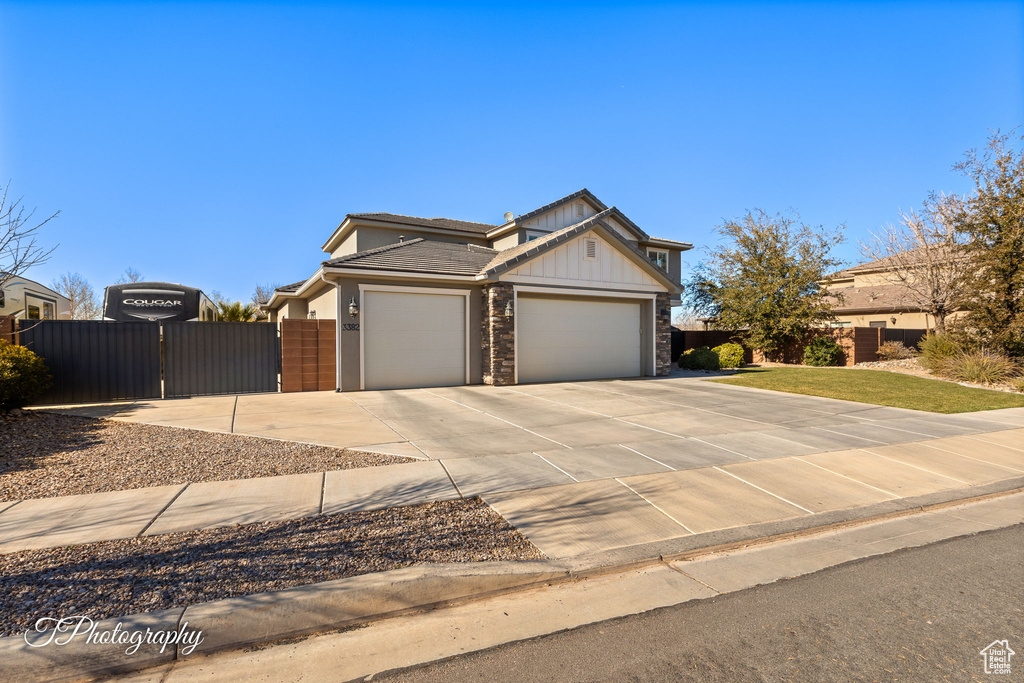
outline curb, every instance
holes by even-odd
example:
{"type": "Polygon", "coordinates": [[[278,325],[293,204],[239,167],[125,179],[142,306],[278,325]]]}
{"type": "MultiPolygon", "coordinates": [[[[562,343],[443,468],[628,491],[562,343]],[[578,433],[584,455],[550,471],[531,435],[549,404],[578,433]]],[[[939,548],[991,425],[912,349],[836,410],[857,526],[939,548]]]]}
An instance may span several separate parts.
{"type": "MultiPolygon", "coordinates": [[[[1024,492],[1024,476],[988,485],[972,487],[969,496],[960,497],[944,492],[791,520],[736,528],[572,558],[516,562],[489,562],[458,564],[426,564],[177,608],[97,621],[97,630],[112,629],[120,622],[123,630],[177,630],[187,624],[189,631],[202,630],[203,640],[190,654],[204,654],[357,626],[378,620],[506,594],[726,551],[968,504],[1024,492]]],[[[132,655],[125,654],[125,645],[86,643],[83,637],[61,646],[31,647],[21,635],[0,639],[0,679],[22,681],[81,681],[153,667],[185,657],[176,646],[143,645],[132,655]]]]}

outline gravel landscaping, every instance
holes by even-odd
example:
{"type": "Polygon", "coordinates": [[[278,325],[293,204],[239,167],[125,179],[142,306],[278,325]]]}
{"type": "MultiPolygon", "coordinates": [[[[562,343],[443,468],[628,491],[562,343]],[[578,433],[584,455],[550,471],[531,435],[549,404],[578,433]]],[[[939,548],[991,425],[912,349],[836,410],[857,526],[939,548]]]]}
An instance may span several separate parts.
{"type": "Polygon", "coordinates": [[[853,367],[857,369],[868,369],[883,370],[951,383],[967,387],[1017,393],[1021,393],[1011,384],[980,384],[968,382],[961,382],[945,377],[935,375],[920,364],[919,358],[914,358],[882,361],[860,362],[853,367]]]}
{"type": "Polygon", "coordinates": [[[0,416],[0,501],[81,494],[202,481],[238,479],[325,471],[412,462],[409,458],[359,452],[314,445],[153,425],[119,422],[31,411],[18,415],[0,416]]]}
{"type": "Polygon", "coordinates": [[[544,555],[492,509],[476,498],[294,520],[178,533],[0,555],[0,636],[22,634],[37,618],[79,615],[100,619],[176,607],[425,563],[542,559],[544,555]]]}

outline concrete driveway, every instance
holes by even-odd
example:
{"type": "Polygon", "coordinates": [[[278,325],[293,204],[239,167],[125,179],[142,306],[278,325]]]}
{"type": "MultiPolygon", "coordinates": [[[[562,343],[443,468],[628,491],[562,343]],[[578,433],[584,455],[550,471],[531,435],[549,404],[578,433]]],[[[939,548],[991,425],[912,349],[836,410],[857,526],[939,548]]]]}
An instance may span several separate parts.
{"type": "MultiPolygon", "coordinates": [[[[430,460],[483,459],[514,454],[531,454],[577,480],[644,474],[655,471],[902,443],[1024,426],[1024,419],[1001,410],[964,415],[942,415],[711,383],[698,379],[674,378],[557,383],[506,387],[474,386],[348,393],[320,392],[203,397],[47,409],[55,412],[264,437],[395,454],[430,460]]],[[[468,470],[474,466],[468,462],[457,467],[468,470]]]]}
{"type": "MultiPolygon", "coordinates": [[[[942,415],[724,385],[694,379],[672,378],[653,380],[621,380],[498,387],[479,386],[340,394],[332,392],[231,396],[65,408],[59,412],[299,441],[412,456],[423,463],[327,473],[257,480],[193,484],[145,528],[155,533],[480,495],[551,557],[563,557],[884,503],[903,498],[949,492],[1022,477],[1024,465],[1024,408],[959,415],[942,415]]],[[[0,515],[25,543],[27,518],[33,507],[24,504],[0,515]]],[[[67,504],[94,506],[130,492],[114,492],[67,504]]]]}

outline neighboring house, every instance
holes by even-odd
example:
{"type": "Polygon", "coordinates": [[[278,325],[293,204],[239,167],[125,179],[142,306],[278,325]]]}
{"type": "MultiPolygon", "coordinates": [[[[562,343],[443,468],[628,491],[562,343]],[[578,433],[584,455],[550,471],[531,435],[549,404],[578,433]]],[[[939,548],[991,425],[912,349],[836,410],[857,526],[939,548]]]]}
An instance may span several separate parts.
{"type": "Polygon", "coordinates": [[[651,237],[615,207],[609,207],[585,189],[519,216],[507,212],[502,224],[488,224],[441,218],[420,218],[382,213],[348,214],[322,247],[330,256],[308,279],[278,288],[264,306],[273,321],[289,318],[337,319],[338,390],[385,389],[485,383],[490,384],[660,375],[670,372],[670,305],[678,305],[681,252],[692,248],[691,244],[651,237]]]}
{"type": "MultiPolygon", "coordinates": [[[[931,329],[934,325],[934,317],[924,311],[902,284],[894,283],[894,277],[889,274],[892,266],[884,258],[840,271],[832,275],[828,290],[837,296],[829,297],[836,318],[835,327],[871,327],[913,329],[931,329]]],[[[947,320],[953,320],[958,313],[953,313],[947,320]]]]}
{"type": "Polygon", "coordinates": [[[13,316],[19,319],[41,319],[70,320],[70,300],[48,287],[21,276],[9,276],[0,287],[0,316],[13,316]]]}

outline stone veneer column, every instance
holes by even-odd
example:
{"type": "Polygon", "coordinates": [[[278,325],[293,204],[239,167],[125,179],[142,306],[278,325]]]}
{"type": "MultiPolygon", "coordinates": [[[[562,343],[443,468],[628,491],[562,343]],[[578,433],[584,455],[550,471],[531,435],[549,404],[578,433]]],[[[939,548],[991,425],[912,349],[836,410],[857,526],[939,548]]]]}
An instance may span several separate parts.
{"type": "Polygon", "coordinates": [[[655,306],[656,359],[656,376],[666,376],[670,374],[672,364],[671,351],[671,308],[669,302],[669,295],[665,293],[660,293],[656,295],[655,306]]]}
{"type": "Polygon", "coordinates": [[[492,283],[483,287],[482,326],[482,344],[483,383],[494,385],[510,385],[515,383],[514,317],[507,317],[505,313],[506,305],[510,303],[514,304],[513,285],[506,283],[492,283]]]}

